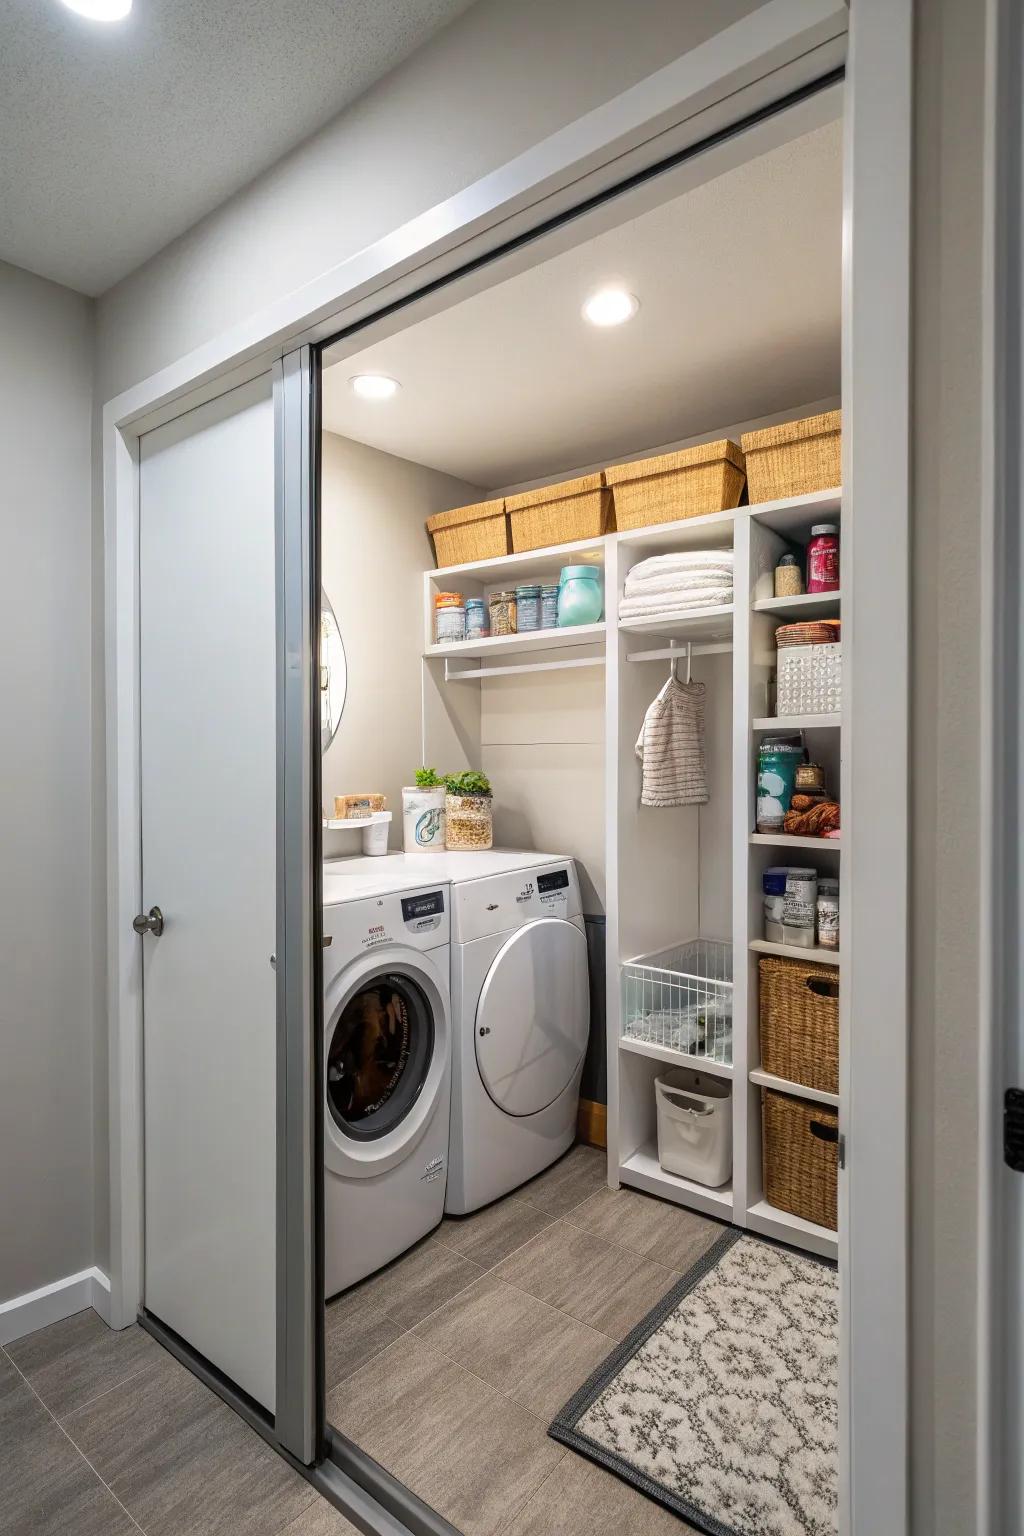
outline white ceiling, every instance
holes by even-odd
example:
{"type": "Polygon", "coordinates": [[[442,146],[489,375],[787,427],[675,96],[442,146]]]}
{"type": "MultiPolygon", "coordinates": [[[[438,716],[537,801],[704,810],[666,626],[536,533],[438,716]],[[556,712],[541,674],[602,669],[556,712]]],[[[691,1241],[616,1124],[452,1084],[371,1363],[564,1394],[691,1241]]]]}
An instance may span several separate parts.
{"type": "Polygon", "coordinates": [[[324,373],[323,422],[328,430],[493,489],[616,458],[822,399],[839,393],[842,211],[841,124],[835,121],[747,162],[686,194],[373,344],[324,373]],[[598,330],[583,322],[579,308],[590,291],[616,281],[641,298],[639,315],[618,329],[598,330]],[[388,403],[356,398],[347,381],[357,372],[384,372],[403,386],[388,403]]]}
{"type": "Polygon", "coordinates": [[[0,258],[89,294],[103,292],[311,134],[468,6],[472,0],[137,0],[127,20],[106,26],[86,21],[56,0],[0,0],[0,258]]]}

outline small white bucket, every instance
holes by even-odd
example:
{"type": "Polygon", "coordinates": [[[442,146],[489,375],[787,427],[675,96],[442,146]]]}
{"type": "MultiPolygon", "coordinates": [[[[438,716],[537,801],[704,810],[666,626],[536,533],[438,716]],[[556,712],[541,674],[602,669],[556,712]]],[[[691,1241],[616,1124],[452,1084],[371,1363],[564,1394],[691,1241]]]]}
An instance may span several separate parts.
{"type": "Polygon", "coordinates": [[[435,788],[404,787],[402,792],[403,802],[403,839],[405,852],[410,853],[445,849],[445,808],[446,792],[443,785],[435,788]]]}
{"type": "Polygon", "coordinates": [[[713,1187],[719,1187],[729,1179],[732,1171],[732,1099],[729,1084],[721,1079],[689,1069],[680,1068],[671,1070],[655,1079],[657,1111],[659,1162],[665,1171],[713,1187]]]}
{"type": "Polygon", "coordinates": [[[375,856],[387,855],[388,849],[389,829],[393,814],[389,811],[371,813],[370,823],[362,828],[362,846],[364,855],[375,856]]]}

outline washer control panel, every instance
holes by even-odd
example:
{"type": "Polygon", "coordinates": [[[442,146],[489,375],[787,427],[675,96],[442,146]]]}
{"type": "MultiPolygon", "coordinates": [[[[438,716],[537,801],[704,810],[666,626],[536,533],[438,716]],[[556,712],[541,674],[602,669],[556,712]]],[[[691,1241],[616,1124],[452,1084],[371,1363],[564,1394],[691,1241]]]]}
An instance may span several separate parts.
{"type": "Polygon", "coordinates": [[[418,934],[437,931],[441,926],[446,909],[444,893],[441,889],[401,898],[402,915],[406,928],[412,932],[418,934]]]}
{"type": "Polygon", "coordinates": [[[449,887],[445,884],[364,896],[354,900],[324,905],[324,934],[332,937],[331,948],[324,952],[336,969],[357,953],[387,946],[403,946],[407,948],[429,950],[448,944],[450,938],[449,887]]]}

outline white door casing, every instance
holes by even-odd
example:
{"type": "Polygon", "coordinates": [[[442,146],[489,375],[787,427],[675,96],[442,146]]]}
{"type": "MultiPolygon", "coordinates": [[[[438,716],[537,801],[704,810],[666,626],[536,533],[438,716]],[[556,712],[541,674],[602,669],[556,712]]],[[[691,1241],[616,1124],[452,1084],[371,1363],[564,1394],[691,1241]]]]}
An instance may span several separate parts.
{"type": "Polygon", "coordinates": [[[146,1309],[270,1411],[274,1412],[276,1328],[276,985],[272,963],[276,916],[276,774],[274,416],[269,374],[144,435],[140,445],[140,681],[143,909],[161,908],[165,931],[139,940],[143,947],[145,1198],[144,1302],[146,1309]]]}

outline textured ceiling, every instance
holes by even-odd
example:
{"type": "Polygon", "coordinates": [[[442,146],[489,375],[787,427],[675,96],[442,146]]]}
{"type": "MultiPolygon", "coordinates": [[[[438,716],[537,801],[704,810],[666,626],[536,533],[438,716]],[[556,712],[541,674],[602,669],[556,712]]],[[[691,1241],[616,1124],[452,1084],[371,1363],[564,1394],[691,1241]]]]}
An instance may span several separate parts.
{"type": "Polygon", "coordinates": [[[126,21],[105,26],[84,20],[56,0],[0,0],[0,258],[90,294],[103,292],[313,132],[471,4],[471,0],[138,0],[126,21]]]}
{"type": "Polygon", "coordinates": [[[840,385],[842,174],[840,124],[834,121],[377,343],[324,371],[323,422],[328,430],[493,489],[628,455],[839,394],[840,385]],[[582,321],[580,307],[589,293],[607,283],[621,283],[642,300],[638,315],[620,328],[599,331],[582,321]],[[359,372],[384,372],[403,386],[387,403],[357,399],[347,381],[359,372]]]}

